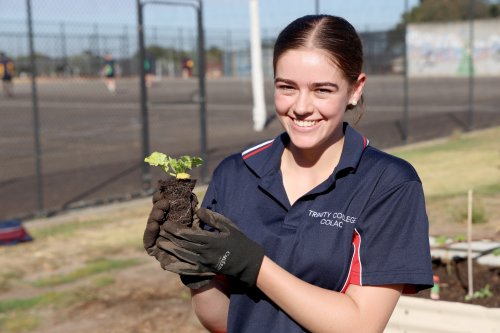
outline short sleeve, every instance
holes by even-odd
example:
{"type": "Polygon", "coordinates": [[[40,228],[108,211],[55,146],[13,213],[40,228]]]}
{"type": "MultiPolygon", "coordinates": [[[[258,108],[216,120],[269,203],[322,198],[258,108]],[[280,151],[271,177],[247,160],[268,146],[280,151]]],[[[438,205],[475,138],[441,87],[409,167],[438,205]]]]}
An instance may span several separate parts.
{"type": "Polygon", "coordinates": [[[425,208],[425,201],[420,181],[411,180],[392,187],[370,200],[359,219],[356,228],[359,235],[359,257],[361,269],[360,285],[367,285],[405,284],[404,293],[412,293],[432,287],[433,282],[428,230],[428,220],[425,208]]]}

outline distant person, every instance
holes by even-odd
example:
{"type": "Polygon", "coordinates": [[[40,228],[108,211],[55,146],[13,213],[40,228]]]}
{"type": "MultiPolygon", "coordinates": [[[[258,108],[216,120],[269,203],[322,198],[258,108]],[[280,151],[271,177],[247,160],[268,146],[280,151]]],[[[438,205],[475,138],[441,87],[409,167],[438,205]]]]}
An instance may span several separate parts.
{"type": "Polygon", "coordinates": [[[13,87],[14,67],[14,63],[5,53],[1,52],[0,55],[0,76],[2,79],[2,86],[4,95],[8,97],[13,97],[13,87]]]}
{"type": "Polygon", "coordinates": [[[360,38],[353,26],[343,18],[329,15],[309,15],[297,19],[284,28],[276,39],[273,56],[275,113],[284,131],[273,138],[225,158],[215,169],[201,206],[195,213],[190,227],[179,227],[164,218],[177,203],[153,196],[154,203],[143,238],[147,252],[158,260],[163,268],[179,274],[182,282],[191,288],[193,309],[202,324],[211,332],[249,333],[258,332],[286,333],[293,332],[383,332],[402,293],[414,293],[433,286],[433,277],[424,193],[418,174],[408,162],[375,148],[364,136],[343,119],[348,112],[363,111],[363,91],[367,77],[363,71],[363,50],[360,38]]]}
{"type": "Polygon", "coordinates": [[[146,85],[149,88],[153,86],[155,79],[155,59],[150,55],[146,55],[144,62],[145,77],[146,85]]]}
{"type": "Polygon", "coordinates": [[[182,77],[184,78],[188,78],[192,77],[193,74],[194,62],[191,58],[184,58],[182,62],[182,77]]]}
{"type": "Polygon", "coordinates": [[[107,87],[108,91],[115,95],[116,91],[116,77],[117,71],[115,61],[113,57],[110,53],[106,53],[104,57],[104,65],[102,69],[102,73],[104,77],[106,87],[107,87]]]}

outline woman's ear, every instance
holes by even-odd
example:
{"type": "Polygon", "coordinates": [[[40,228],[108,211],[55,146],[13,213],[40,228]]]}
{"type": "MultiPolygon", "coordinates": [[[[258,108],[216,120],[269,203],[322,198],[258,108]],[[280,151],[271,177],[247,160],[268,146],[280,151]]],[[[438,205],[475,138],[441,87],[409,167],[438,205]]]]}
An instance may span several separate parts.
{"type": "Polygon", "coordinates": [[[361,98],[366,80],[366,74],[364,73],[360,73],[356,82],[353,87],[353,91],[351,93],[349,104],[354,105],[356,105],[361,98]]]}

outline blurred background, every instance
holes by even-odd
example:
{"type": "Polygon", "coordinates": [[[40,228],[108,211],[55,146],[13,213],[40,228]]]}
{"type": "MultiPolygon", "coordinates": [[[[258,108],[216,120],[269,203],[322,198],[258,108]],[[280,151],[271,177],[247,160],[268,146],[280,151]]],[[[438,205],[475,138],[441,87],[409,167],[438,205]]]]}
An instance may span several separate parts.
{"type": "Polygon", "coordinates": [[[365,57],[364,69],[368,76],[363,119],[357,126],[378,148],[389,148],[493,126],[500,125],[500,4],[498,0],[396,0],[378,1],[276,0],[272,1],[240,0],[167,1],[127,0],[1,0],[0,5],[0,50],[14,67],[11,83],[4,81],[0,104],[0,219],[48,216],[68,209],[117,201],[149,195],[160,175],[146,166],[143,160],[147,152],[161,151],[174,156],[189,154],[203,156],[206,162],[203,169],[193,171],[200,184],[208,183],[211,172],[222,158],[278,134],[282,130],[273,116],[272,49],[278,32],[293,19],[306,14],[325,13],[344,17],[354,25],[363,40],[365,57]],[[255,130],[251,43],[251,2],[258,8],[264,99],[265,127],[255,130]],[[110,65],[114,78],[106,78],[110,65]]]}

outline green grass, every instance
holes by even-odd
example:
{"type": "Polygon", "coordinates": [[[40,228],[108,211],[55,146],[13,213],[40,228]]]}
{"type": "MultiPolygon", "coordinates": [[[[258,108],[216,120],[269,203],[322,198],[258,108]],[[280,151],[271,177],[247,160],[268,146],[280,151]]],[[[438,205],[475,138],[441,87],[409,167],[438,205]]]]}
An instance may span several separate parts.
{"type": "Polygon", "coordinates": [[[98,298],[101,292],[103,287],[112,284],[115,280],[110,276],[100,276],[91,280],[91,285],[89,286],[75,288],[65,291],[52,291],[43,293],[32,297],[26,298],[0,300],[0,332],[19,333],[26,332],[30,332],[37,328],[42,321],[40,317],[34,313],[35,310],[52,308],[59,309],[98,298]]]}
{"type": "Polygon", "coordinates": [[[28,298],[12,299],[0,300],[0,314],[12,312],[27,311],[33,309],[37,307],[54,306],[65,306],[74,302],[79,299],[81,293],[77,291],[70,291],[66,292],[49,292],[45,293],[32,297],[28,298]]]}
{"type": "Polygon", "coordinates": [[[4,291],[9,290],[11,285],[12,281],[19,280],[23,277],[23,273],[22,273],[18,271],[7,271],[9,272],[4,272],[0,273],[0,292],[4,291]]]}
{"type": "Polygon", "coordinates": [[[41,320],[40,320],[39,316],[22,311],[20,312],[16,312],[10,313],[4,316],[0,316],[0,331],[3,332],[16,333],[31,332],[39,326],[41,320]]]}
{"type": "Polygon", "coordinates": [[[93,279],[93,285],[99,288],[101,288],[112,284],[116,281],[115,280],[113,277],[109,276],[104,276],[102,277],[97,277],[93,279]]]}
{"type": "Polygon", "coordinates": [[[478,193],[489,195],[500,192],[500,151],[498,143],[500,136],[500,126],[489,129],[465,134],[455,135],[444,141],[422,145],[418,145],[393,149],[389,152],[408,161],[414,166],[422,180],[426,197],[446,197],[462,195],[471,189],[478,193]]]}
{"type": "Polygon", "coordinates": [[[27,310],[31,309],[40,304],[43,300],[45,296],[44,295],[40,295],[35,297],[23,299],[14,299],[0,300],[0,314],[12,311],[21,310],[27,310]]]}
{"type": "Polygon", "coordinates": [[[100,273],[114,270],[121,269],[140,264],[142,262],[137,259],[115,260],[111,259],[101,258],[88,263],[83,267],[71,272],[67,274],[61,274],[38,280],[32,284],[38,287],[42,287],[53,286],[70,283],[100,273]]]}
{"type": "MultiPolygon", "coordinates": [[[[487,223],[488,219],[486,215],[485,210],[480,200],[476,199],[473,203],[472,212],[472,216],[471,216],[473,224],[478,224],[487,223]]],[[[466,223],[468,216],[468,212],[467,205],[460,205],[459,207],[455,207],[451,212],[456,223],[466,223]]]]}
{"type": "MultiPolygon", "coordinates": [[[[29,243],[26,249],[20,247],[13,251],[1,253],[11,260],[19,260],[19,257],[33,259],[33,251],[39,252],[51,269],[60,269],[66,260],[59,260],[57,255],[51,256],[53,244],[84,238],[86,242],[77,244],[83,248],[75,252],[81,263],[82,257],[100,258],[58,273],[32,282],[28,275],[38,271],[35,264],[31,269],[26,269],[27,262],[21,266],[12,265],[8,270],[0,268],[0,291],[15,287],[35,286],[39,289],[28,288],[30,297],[6,299],[0,300],[0,333],[24,333],[37,331],[52,317],[52,313],[63,313],[65,308],[76,306],[97,300],[106,295],[106,291],[117,287],[113,272],[144,263],[147,257],[142,244],[142,235],[146,222],[149,207],[124,209],[115,215],[95,216],[82,220],[81,217],[71,221],[55,224],[30,225],[30,234],[35,238],[35,242],[29,243]],[[138,253],[144,254],[144,260],[135,258],[138,253]],[[125,259],[129,254],[134,254],[134,259],[125,259]],[[121,259],[111,259],[115,255],[121,259]]],[[[205,191],[197,191],[198,199],[202,200],[205,191]]],[[[183,291],[181,297],[189,300],[189,292],[183,291]]]]}
{"type": "Polygon", "coordinates": [[[70,236],[81,230],[98,227],[99,226],[113,222],[109,219],[97,219],[95,220],[81,221],[77,221],[70,223],[64,223],[56,225],[50,226],[45,226],[42,228],[36,228],[30,229],[30,233],[35,239],[40,240],[50,237],[57,236],[70,236]]]}
{"type": "Polygon", "coordinates": [[[98,296],[99,286],[81,288],[62,292],[48,292],[29,298],[0,300],[0,332],[18,333],[31,331],[37,328],[41,321],[39,317],[32,310],[52,308],[59,309],[78,303],[94,299],[98,296]]]}

